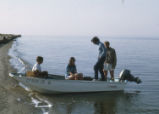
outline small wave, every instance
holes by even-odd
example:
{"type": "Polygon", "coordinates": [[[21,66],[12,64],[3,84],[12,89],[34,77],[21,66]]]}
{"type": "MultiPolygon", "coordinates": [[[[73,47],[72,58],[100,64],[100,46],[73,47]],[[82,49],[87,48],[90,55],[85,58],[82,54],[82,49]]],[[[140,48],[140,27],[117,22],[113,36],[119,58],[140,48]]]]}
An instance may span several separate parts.
{"type": "Polygon", "coordinates": [[[11,49],[10,49],[8,54],[10,55],[8,56],[11,56],[10,62],[13,67],[18,70],[19,73],[25,73],[28,68],[29,68],[28,65],[27,66],[23,60],[22,61],[21,54],[18,52],[17,47],[17,42],[16,40],[13,44],[11,49]]]}
{"type": "Polygon", "coordinates": [[[41,98],[37,96],[33,96],[35,97],[31,96],[32,103],[34,104],[36,108],[41,108],[41,109],[43,113],[44,114],[49,114],[49,108],[53,107],[52,106],[52,104],[48,101],[41,98]]]}
{"type": "MultiPolygon", "coordinates": [[[[48,101],[43,99],[36,95],[35,96],[33,92],[32,91],[29,95],[29,96],[31,99],[32,104],[36,107],[34,108],[40,108],[42,110],[43,114],[49,114],[49,108],[53,107],[52,106],[52,104],[48,101]]],[[[31,91],[28,87],[21,83],[18,84],[27,91],[31,91]]]]}
{"type": "Polygon", "coordinates": [[[31,91],[30,88],[29,88],[20,82],[19,81],[19,86],[20,86],[26,90],[27,91],[31,91]]]}
{"type": "MultiPolygon", "coordinates": [[[[36,95],[35,96],[33,92],[32,91],[29,95],[29,96],[31,99],[32,104],[36,107],[34,108],[40,108],[42,110],[43,114],[50,114],[48,112],[50,107],[51,109],[52,105],[49,101],[43,99],[36,95]]],[[[23,84],[21,83],[18,84],[27,91],[31,91],[30,88],[29,88],[23,84]]]]}

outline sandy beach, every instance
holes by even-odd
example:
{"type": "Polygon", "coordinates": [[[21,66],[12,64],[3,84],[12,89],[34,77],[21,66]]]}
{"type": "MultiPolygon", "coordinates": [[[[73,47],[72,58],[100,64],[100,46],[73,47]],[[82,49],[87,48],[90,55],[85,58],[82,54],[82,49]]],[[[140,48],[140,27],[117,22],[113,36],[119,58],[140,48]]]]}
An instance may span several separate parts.
{"type": "Polygon", "coordinates": [[[43,112],[39,109],[35,108],[33,104],[32,105],[31,100],[28,93],[22,88],[18,85],[18,82],[10,78],[8,75],[9,72],[16,72],[16,70],[10,65],[9,61],[10,57],[8,56],[8,52],[11,47],[13,42],[12,41],[6,44],[0,44],[0,114],[28,114],[41,113],[43,112]]]}

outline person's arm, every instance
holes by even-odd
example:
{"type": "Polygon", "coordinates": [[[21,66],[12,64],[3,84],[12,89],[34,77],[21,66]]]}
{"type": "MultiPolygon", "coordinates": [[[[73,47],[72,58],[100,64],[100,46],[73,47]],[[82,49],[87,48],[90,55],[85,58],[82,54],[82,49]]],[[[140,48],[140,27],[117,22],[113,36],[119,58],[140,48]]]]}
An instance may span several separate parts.
{"type": "Polygon", "coordinates": [[[75,65],[75,73],[77,73],[77,69],[75,65]]]}
{"type": "Polygon", "coordinates": [[[65,79],[68,79],[69,74],[70,76],[69,71],[69,66],[67,66],[66,69],[65,79]]]}
{"type": "Polygon", "coordinates": [[[105,57],[106,55],[106,49],[103,43],[102,48],[102,50],[101,57],[105,57]]]}
{"type": "Polygon", "coordinates": [[[114,59],[112,67],[113,67],[114,70],[115,68],[117,63],[117,59],[116,52],[117,51],[113,50],[114,51],[113,55],[114,59]]]}
{"type": "Polygon", "coordinates": [[[99,54],[99,60],[101,57],[105,57],[106,55],[106,49],[104,45],[104,44],[101,43],[99,46],[100,53],[99,54]]]}
{"type": "Polygon", "coordinates": [[[32,71],[34,74],[35,75],[39,75],[40,73],[39,68],[37,64],[35,64],[32,69],[32,71]]]}
{"type": "Polygon", "coordinates": [[[66,75],[69,76],[70,74],[70,69],[68,65],[66,68],[66,75]]]}

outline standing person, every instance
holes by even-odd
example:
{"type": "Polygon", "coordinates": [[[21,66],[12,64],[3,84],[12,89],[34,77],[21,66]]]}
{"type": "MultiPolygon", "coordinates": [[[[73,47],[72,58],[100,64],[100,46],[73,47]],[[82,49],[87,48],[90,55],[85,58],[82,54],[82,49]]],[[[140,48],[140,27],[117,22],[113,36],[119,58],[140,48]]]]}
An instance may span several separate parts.
{"type": "Polygon", "coordinates": [[[116,66],[117,60],[115,49],[114,49],[110,47],[110,43],[107,41],[105,42],[104,43],[104,44],[107,50],[106,59],[104,65],[104,73],[106,80],[107,78],[108,71],[109,71],[111,76],[111,80],[114,80],[114,70],[116,66]]]}
{"type": "Polygon", "coordinates": [[[92,41],[92,43],[99,46],[99,52],[98,59],[95,65],[94,65],[95,79],[93,80],[98,80],[98,70],[100,72],[101,76],[101,80],[104,81],[105,79],[105,78],[103,70],[103,65],[105,60],[106,54],[106,49],[103,43],[101,42],[100,41],[98,37],[93,37],[91,41],[92,41]]]}
{"type": "Polygon", "coordinates": [[[65,79],[72,80],[82,80],[83,78],[83,74],[81,73],[77,73],[77,71],[75,63],[75,58],[73,57],[71,57],[68,64],[66,68],[66,72],[65,79]]]}

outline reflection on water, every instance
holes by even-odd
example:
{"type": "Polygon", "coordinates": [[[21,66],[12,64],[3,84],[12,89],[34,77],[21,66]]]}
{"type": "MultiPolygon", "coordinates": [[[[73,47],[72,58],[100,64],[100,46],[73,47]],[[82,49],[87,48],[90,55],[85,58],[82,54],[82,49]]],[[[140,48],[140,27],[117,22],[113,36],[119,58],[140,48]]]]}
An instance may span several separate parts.
{"type": "Polygon", "coordinates": [[[125,101],[130,102],[133,97],[137,97],[139,95],[135,93],[127,94],[129,93],[119,92],[106,92],[102,93],[90,93],[78,94],[69,94],[51,95],[44,95],[35,93],[35,96],[37,96],[50,102],[52,105],[52,107],[48,108],[47,108],[49,113],[52,114],[115,114],[118,112],[122,112],[122,109],[126,106],[122,105],[122,107],[121,108],[121,103],[125,104],[124,103],[125,101]]]}

